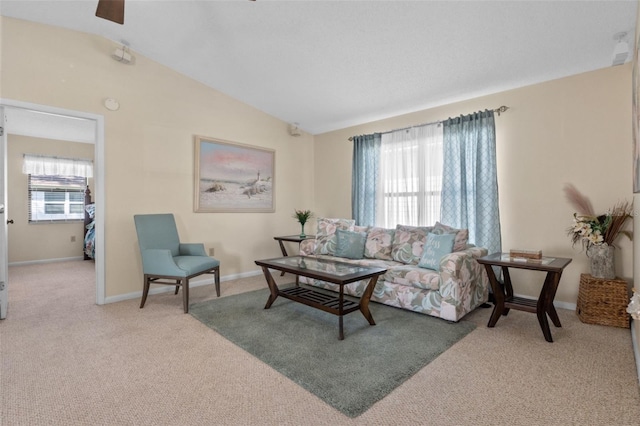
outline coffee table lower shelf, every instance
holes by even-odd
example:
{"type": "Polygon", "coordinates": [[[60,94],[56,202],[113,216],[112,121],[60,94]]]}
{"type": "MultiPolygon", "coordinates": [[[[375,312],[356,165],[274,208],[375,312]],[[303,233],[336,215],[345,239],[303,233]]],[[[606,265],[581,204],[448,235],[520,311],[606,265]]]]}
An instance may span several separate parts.
{"type": "Polygon", "coordinates": [[[344,315],[360,309],[360,305],[350,300],[343,300],[342,312],[340,309],[340,298],[328,294],[322,293],[303,287],[295,287],[295,286],[279,290],[278,294],[283,297],[324,311],[336,315],[344,315]]]}

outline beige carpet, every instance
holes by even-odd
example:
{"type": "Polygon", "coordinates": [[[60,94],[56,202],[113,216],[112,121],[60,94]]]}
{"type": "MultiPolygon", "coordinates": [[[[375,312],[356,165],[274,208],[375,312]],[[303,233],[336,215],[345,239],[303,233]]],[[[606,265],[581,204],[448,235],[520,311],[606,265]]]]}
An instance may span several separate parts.
{"type": "MultiPolygon", "coordinates": [[[[90,262],[78,261],[43,265],[10,267],[9,317],[0,323],[1,425],[402,425],[640,425],[640,397],[629,329],[582,324],[572,311],[558,310],[564,328],[552,330],[555,343],[545,342],[534,314],[513,311],[492,329],[485,327],[491,309],[478,310],[464,319],[479,323],[479,327],[359,417],[351,420],[182,311],[181,295],[150,295],[144,310],[138,308],[139,299],[96,307],[93,266],[90,262]]],[[[222,296],[265,287],[262,277],[222,282],[222,296]]],[[[213,285],[191,289],[191,303],[214,297],[213,285]]]]}

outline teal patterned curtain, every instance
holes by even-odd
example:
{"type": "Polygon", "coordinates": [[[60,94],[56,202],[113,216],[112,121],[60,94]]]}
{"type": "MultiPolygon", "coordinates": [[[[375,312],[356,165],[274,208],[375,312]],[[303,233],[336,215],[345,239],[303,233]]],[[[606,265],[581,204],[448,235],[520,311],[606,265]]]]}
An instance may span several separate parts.
{"type": "Polygon", "coordinates": [[[496,145],[494,115],[493,111],[486,111],[449,119],[443,122],[444,153],[443,158],[443,176],[441,210],[441,222],[450,226],[469,229],[469,241],[480,247],[486,247],[490,253],[501,252],[501,236],[499,214],[496,157],[496,145]]]}
{"type": "Polygon", "coordinates": [[[378,189],[381,136],[378,132],[374,134],[358,136],[354,137],[353,144],[352,189],[352,213],[357,225],[364,226],[374,226],[376,222],[376,193],[378,189]]]}

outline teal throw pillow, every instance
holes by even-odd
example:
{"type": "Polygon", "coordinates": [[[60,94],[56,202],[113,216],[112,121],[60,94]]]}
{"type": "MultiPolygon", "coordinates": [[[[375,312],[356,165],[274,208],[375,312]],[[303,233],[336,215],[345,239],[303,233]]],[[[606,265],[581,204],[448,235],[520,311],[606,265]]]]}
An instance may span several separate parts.
{"type": "Polygon", "coordinates": [[[356,232],[337,229],[336,232],[337,241],[335,253],[335,256],[352,259],[362,259],[364,255],[365,246],[367,234],[366,232],[356,232]]]}
{"type": "Polygon", "coordinates": [[[456,234],[442,234],[438,235],[433,233],[428,233],[421,258],[418,264],[419,267],[439,271],[440,261],[442,257],[452,252],[456,234]]]}

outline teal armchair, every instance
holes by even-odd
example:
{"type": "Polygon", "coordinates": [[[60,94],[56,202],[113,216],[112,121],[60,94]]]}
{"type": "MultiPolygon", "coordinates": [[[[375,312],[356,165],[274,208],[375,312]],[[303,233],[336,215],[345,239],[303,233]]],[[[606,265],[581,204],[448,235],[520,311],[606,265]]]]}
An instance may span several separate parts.
{"type": "Polygon", "coordinates": [[[180,286],[183,290],[183,300],[184,312],[188,314],[189,292],[189,279],[204,274],[214,274],[215,280],[216,295],[220,297],[220,282],[219,261],[207,255],[203,244],[190,244],[180,243],[176,225],[173,214],[147,214],[145,215],[134,215],[135,223],[142,260],[144,283],[142,298],[140,308],[144,307],[149,290],[151,284],[171,285],[176,287],[174,295],[178,293],[180,286]]]}

